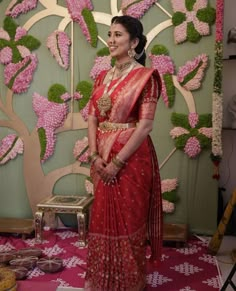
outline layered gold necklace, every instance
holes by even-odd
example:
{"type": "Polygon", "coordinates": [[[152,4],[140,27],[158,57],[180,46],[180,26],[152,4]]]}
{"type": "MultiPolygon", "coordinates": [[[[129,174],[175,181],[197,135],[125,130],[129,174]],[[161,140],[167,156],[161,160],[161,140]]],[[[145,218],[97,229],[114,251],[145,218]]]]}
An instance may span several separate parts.
{"type": "Polygon", "coordinates": [[[123,81],[125,77],[129,74],[136,64],[136,62],[134,61],[129,61],[129,62],[122,64],[118,64],[113,67],[108,79],[107,83],[106,83],[102,97],[97,100],[98,109],[99,109],[101,116],[105,117],[107,112],[111,109],[112,105],[112,102],[110,96],[119,84],[123,81]],[[116,70],[118,70],[121,75],[126,69],[128,69],[127,70],[110,90],[108,92],[108,89],[112,81],[116,70]]]}

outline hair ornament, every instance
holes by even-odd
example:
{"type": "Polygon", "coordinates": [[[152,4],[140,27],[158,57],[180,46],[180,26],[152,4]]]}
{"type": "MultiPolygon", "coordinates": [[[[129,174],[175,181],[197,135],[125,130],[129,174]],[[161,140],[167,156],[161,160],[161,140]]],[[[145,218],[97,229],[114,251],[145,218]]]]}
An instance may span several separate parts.
{"type": "Polygon", "coordinates": [[[141,52],[141,53],[138,54],[137,52],[134,57],[136,60],[139,60],[142,56],[144,53],[145,49],[144,48],[141,52]]]}

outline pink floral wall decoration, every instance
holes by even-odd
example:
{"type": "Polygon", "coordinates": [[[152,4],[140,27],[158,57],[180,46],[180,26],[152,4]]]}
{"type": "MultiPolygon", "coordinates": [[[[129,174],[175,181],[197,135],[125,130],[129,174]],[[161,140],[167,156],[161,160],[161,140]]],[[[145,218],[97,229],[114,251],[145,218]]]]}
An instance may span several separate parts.
{"type": "Polygon", "coordinates": [[[215,20],[215,9],[209,5],[208,0],[171,0],[171,2],[174,13],[172,17],[172,22],[174,26],[174,35],[175,43],[178,44],[182,43],[186,41],[194,42],[195,43],[199,41],[202,36],[206,36],[210,34],[210,26],[214,24],[215,20]]]}
{"type": "Polygon", "coordinates": [[[181,86],[182,86],[187,90],[191,91],[199,89],[201,85],[201,82],[204,76],[204,72],[208,65],[208,57],[206,54],[202,54],[192,59],[194,60],[187,61],[184,65],[179,68],[177,75],[177,79],[181,86]]]}
{"type": "Polygon", "coordinates": [[[96,47],[97,45],[97,39],[98,35],[96,23],[95,23],[93,15],[91,12],[93,10],[93,6],[92,1],[88,0],[66,0],[67,7],[73,21],[79,24],[83,33],[85,36],[87,40],[91,45],[92,47],[96,47]]]}
{"type": "Polygon", "coordinates": [[[24,150],[24,146],[23,142],[20,137],[19,137],[14,134],[10,134],[6,136],[0,141],[0,163],[1,165],[5,164],[10,160],[14,159],[18,154],[22,154],[24,150]]]}
{"type": "Polygon", "coordinates": [[[212,134],[212,120],[211,122],[212,114],[204,114],[200,115],[196,113],[189,113],[188,115],[175,113],[172,113],[172,122],[175,127],[170,131],[170,136],[174,139],[176,148],[182,150],[190,158],[196,158],[200,154],[203,149],[207,149],[211,146],[212,134]]]}
{"type": "Polygon", "coordinates": [[[56,60],[59,65],[66,70],[70,67],[69,66],[70,58],[69,60],[70,52],[71,41],[70,39],[64,31],[60,31],[56,30],[49,35],[47,39],[47,46],[52,55],[56,60]]]}
{"type": "Polygon", "coordinates": [[[6,12],[4,13],[8,16],[15,18],[19,16],[20,14],[24,14],[33,9],[37,7],[38,1],[39,0],[12,0],[8,6],[6,12]]]}
{"type": "Polygon", "coordinates": [[[42,96],[37,93],[34,93],[32,102],[34,111],[38,117],[37,125],[36,126],[38,130],[39,137],[41,146],[41,161],[44,162],[51,156],[53,155],[55,149],[56,137],[55,130],[59,127],[63,125],[68,113],[69,108],[67,103],[64,103],[72,97],[67,93],[65,93],[60,96],[56,96],[53,100],[47,100],[53,98],[47,98],[42,96]],[[60,102],[56,102],[59,97],[60,102]]]}
{"type": "Polygon", "coordinates": [[[172,59],[168,54],[170,53],[168,51],[164,46],[160,45],[155,45],[152,49],[150,55],[149,53],[149,57],[151,61],[151,66],[156,69],[157,69],[160,75],[162,83],[162,89],[161,96],[166,106],[170,108],[173,106],[175,98],[175,88],[174,86],[172,77],[175,71],[175,68],[174,63],[172,59]]]}
{"type": "Polygon", "coordinates": [[[177,178],[173,178],[175,179],[165,179],[161,181],[162,202],[162,204],[164,213],[173,213],[175,210],[175,203],[178,201],[177,192],[178,183],[177,178]]]}
{"type": "Polygon", "coordinates": [[[122,0],[121,7],[122,12],[124,15],[128,15],[132,16],[136,18],[141,18],[150,7],[152,7],[155,2],[157,2],[157,0],[138,0],[140,1],[134,0],[122,0]]]}
{"type": "Polygon", "coordinates": [[[74,158],[82,163],[89,163],[89,157],[90,155],[88,143],[88,138],[86,136],[82,139],[79,139],[75,144],[73,151],[74,158]]]}
{"type": "Polygon", "coordinates": [[[4,19],[4,24],[3,28],[0,28],[0,63],[5,64],[4,75],[4,81],[5,85],[15,93],[22,93],[27,91],[33,79],[33,75],[37,67],[38,61],[37,56],[31,53],[31,51],[36,49],[40,46],[40,42],[32,36],[27,34],[27,31],[23,28],[17,25],[9,16],[4,19]]]}

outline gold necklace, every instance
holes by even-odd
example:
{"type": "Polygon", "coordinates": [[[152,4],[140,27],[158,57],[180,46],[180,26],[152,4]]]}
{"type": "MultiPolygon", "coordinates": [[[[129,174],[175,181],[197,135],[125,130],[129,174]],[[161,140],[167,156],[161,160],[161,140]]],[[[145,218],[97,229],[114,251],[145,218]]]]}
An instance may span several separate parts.
{"type": "Polygon", "coordinates": [[[110,75],[107,83],[106,83],[102,97],[97,100],[98,109],[99,109],[101,116],[105,117],[107,112],[111,109],[112,105],[112,102],[110,96],[119,84],[123,81],[125,77],[129,74],[136,64],[135,60],[128,64],[130,66],[126,73],[123,75],[122,76],[116,84],[108,91],[108,89],[114,76],[115,70],[116,70],[116,66],[114,66],[110,75]]]}

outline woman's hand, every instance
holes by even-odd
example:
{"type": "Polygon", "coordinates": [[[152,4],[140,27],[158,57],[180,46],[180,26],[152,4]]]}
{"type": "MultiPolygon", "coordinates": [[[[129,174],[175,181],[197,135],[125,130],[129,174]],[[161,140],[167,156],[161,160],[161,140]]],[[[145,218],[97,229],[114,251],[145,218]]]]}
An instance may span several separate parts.
{"type": "Polygon", "coordinates": [[[113,162],[108,163],[105,161],[100,157],[99,157],[95,160],[94,165],[94,167],[95,171],[99,174],[104,183],[109,185],[111,183],[115,181],[115,178],[120,169],[116,166],[115,166],[113,162]]]}

